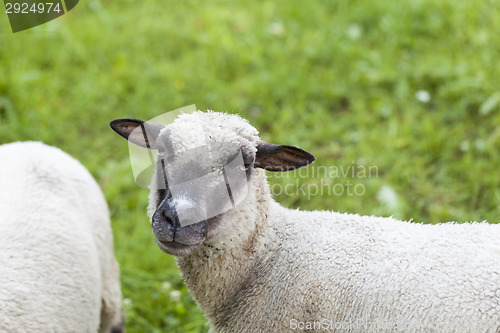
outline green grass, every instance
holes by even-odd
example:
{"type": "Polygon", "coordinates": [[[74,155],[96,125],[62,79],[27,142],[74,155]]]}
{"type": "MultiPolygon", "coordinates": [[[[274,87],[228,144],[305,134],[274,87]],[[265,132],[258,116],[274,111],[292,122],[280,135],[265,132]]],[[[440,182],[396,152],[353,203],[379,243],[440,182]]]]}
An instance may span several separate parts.
{"type": "Polygon", "coordinates": [[[114,118],[129,117],[148,119],[184,105],[195,104],[200,108],[239,113],[257,127],[266,141],[300,146],[316,155],[315,166],[328,166],[330,171],[376,167],[371,177],[280,176],[272,175],[271,184],[289,185],[290,195],[276,193],[276,199],[286,206],[388,216],[425,222],[486,220],[500,222],[500,42],[500,4],[496,1],[408,0],[291,2],[282,0],[271,3],[216,1],[109,1],[85,0],[66,16],[34,29],[12,35],[6,15],[0,12],[0,143],[22,140],[40,140],[63,149],[85,163],[106,193],[112,215],[116,254],[121,266],[128,332],[207,332],[203,317],[182,282],[172,257],[164,254],[156,247],[146,215],[147,191],[134,185],[128,159],[126,142],[111,131],[107,123],[114,118]],[[336,195],[311,195],[316,185],[336,186],[336,195]],[[425,90],[430,96],[428,103],[417,100],[416,93],[425,90]],[[348,195],[348,183],[357,188],[363,195],[348,195]],[[173,289],[182,292],[179,302],[171,293],[173,289]],[[309,193],[299,190],[305,185],[309,193]]]}

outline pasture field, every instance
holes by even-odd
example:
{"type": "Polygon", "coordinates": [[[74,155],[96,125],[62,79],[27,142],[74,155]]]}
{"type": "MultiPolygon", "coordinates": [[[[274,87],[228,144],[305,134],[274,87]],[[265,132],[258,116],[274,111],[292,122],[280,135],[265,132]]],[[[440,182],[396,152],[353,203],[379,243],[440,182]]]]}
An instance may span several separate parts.
{"type": "Polygon", "coordinates": [[[447,221],[500,221],[500,2],[492,0],[312,1],[174,1],[86,0],[59,19],[33,29],[12,34],[5,13],[0,13],[0,143],[23,140],[40,140],[59,147],[80,160],[98,180],[110,205],[117,257],[121,267],[127,332],[206,332],[205,320],[182,282],[173,258],[161,252],[155,243],[146,213],[148,191],[134,185],[126,142],[111,131],[108,124],[111,119],[127,117],[149,119],[173,109],[194,103],[199,108],[240,114],[258,128],[265,141],[298,146],[316,155],[316,163],[292,174],[269,174],[275,199],[286,206],[303,209],[322,209],[361,214],[388,216],[427,223],[447,221]]]}

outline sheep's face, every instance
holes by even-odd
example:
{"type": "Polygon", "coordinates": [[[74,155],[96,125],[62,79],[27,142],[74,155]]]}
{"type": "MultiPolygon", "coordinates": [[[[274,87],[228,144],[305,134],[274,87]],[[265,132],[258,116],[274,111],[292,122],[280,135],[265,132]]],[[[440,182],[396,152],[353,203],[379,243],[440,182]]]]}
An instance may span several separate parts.
{"type": "Polygon", "coordinates": [[[150,214],[153,232],[160,248],[166,253],[179,256],[189,255],[198,250],[200,246],[219,238],[222,230],[228,230],[234,222],[230,215],[238,205],[252,204],[247,197],[252,188],[253,172],[254,168],[262,168],[273,171],[282,171],[291,170],[311,163],[315,159],[312,155],[296,147],[274,145],[260,141],[257,130],[239,116],[211,112],[180,115],[174,122],[168,125],[153,124],[134,119],[118,119],[111,122],[111,127],[118,133],[132,142],[143,147],[157,150],[159,154],[155,164],[155,172],[150,185],[150,214]]]}

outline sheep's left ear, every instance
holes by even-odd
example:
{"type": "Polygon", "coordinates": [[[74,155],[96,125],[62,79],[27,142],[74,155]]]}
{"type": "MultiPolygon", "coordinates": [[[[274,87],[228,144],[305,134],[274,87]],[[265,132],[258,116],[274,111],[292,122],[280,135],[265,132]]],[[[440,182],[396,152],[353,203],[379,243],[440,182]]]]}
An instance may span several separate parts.
{"type": "Polygon", "coordinates": [[[135,144],[145,148],[156,149],[157,145],[156,141],[160,132],[164,127],[164,125],[146,122],[138,119],[126,118],[122,119],[116,119],[110,122],[111,128],[117,133],[129,141],[135,144]]]}
{"type": "Polygon", "coordinates": [[[313,155],[306,151],[296,147],[287,145],[277,145],[264,142],[260,142],[257,146],[257,152],[254,167],[262,168],[269,171],[290,171],[307,165],[313,162],[315,158],[313,155]]]}

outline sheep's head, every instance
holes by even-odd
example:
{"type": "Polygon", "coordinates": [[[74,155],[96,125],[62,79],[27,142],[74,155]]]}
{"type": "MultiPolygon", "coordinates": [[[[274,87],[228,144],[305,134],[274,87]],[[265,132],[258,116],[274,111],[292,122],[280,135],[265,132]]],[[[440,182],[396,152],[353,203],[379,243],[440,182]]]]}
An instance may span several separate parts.
{"type": "Polygon", "coordinates": [[[172,123],[168,125],[155,124],[135,119],[116,119],[109,124],[117,133],[136,145],[158,151],[158,157],[155,163],[155,171],[150,184],[150,215],[154,234],[160,249],[169,254],[183,256],[193,253],[202,245],[220,237],[222,229],[226,229],[232,224],[231,214],[239,204],[255,204],[255,197],[252,203],[248,194],[252,189],[252,183],[261,171],[255,170],[260,168],[272,171],[288,171],[304,166],[312,162],[314,158],[310,153],[292,146],[270,144],[260,140],[256,129],[239,116],[212,112],[196,112],[191,114],[182,114],[172,123]]]}

